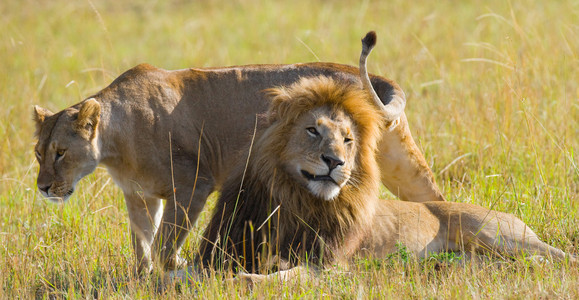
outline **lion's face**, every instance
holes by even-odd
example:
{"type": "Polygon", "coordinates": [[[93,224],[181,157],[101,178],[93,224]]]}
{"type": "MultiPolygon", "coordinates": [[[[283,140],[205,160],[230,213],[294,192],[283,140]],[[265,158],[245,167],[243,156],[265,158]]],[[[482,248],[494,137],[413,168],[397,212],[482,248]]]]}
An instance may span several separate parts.
{"type": "Polygon", "coordinates": [[[328,201],[337,197],[343,187],[349,182],[352,170],[355,166],[355,159],[357,150],[356,143],[356,133],[353,122],[346,113],[341,110],[337,110],[327,106],[321,106],[298,118],[290,133],[284,155],[284,169],[295,179],[306,187],[315,196],[328,201]]]}
{"type": "Polygon", "coordinates": [[[66,201],[72,194],[76,185],[80,179],[94,171],[98,164],[98,149],[96,141],[96,127],[101,107],[90,104],[83,106],[80,110],[68,109],[56,115],[40,108],[35,108],[35,118],[37,125],[38,142],[35,147],[35,154],[40,166],[37,181],[37,185],[42,195],[55,202],[66,201]]]}

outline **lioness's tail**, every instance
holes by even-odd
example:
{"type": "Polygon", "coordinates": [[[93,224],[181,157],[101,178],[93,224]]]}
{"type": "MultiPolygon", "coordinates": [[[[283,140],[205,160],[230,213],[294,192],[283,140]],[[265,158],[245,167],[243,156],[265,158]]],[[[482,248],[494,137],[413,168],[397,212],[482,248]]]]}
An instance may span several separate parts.
{"type": "Polygon", "coordinates": [[[372,97],[374,104],[383,111],[383,115],[388,123],[397,122],[404,111],[405,105],[405,98],[396,94],[390,95],[390,99],[384,99],[386,104],[383,103],[372,86],[366,67],[366,61],[368,56],[376,43],[377,37],[375,31],[369,31],[362,40],[362,50],[359,61],[360,75],[364,89],[368,91],[372,97]]]}

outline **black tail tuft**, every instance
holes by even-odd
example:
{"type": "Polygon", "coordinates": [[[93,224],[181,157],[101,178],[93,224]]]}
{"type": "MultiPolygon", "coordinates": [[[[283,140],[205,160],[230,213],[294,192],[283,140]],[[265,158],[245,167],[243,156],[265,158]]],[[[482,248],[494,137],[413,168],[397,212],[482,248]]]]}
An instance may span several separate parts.
{"type": "Polygon", "coordinates": [[[371,31],[366,34],[366,35],[362,40],[363,45],[369,49],[371,49],[375,46],[377,37],[375,31],[371,31]]]}

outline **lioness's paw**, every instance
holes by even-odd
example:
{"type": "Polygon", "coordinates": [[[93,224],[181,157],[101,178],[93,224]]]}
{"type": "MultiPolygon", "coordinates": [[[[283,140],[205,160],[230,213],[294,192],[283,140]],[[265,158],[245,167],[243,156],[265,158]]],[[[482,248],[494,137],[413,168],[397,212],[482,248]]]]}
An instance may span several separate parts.
{"type": "Polygon", "coordinates": [[[201,283],[203,276],[196,271],[192,266],[190,266],[183,269],[175,270],[168,271],[164,274],[160,283],[161,290],[165,290],[167,288],[172,286],[179,289],[186,287],[199,287],[201,283]]]}
{"type": "Polygon", "coordinates": [[[175,255],[175,256],[169,259],[165,265],[165,268],[168,270],[174,270],[183,269],[187,267],[188,261],[180,256],[179,255],[175,255]]]}

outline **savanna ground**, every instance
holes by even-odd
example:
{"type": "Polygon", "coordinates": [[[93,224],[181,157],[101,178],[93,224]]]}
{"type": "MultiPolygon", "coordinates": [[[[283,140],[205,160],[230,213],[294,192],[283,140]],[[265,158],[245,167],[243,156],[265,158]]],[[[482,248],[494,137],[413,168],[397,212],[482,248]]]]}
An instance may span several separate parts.
{"type": "MultiPolygon", "coordinates": [[[[0,298],[65,297],[144,298],[194,296],[207,297],[259,297],[462,298],[579,298],[579,269],[566,263],[535,264],[520,260],[492,261],[484,264],[456,263],[456,258],[445,254],[421,262],[405,256],[403,250],[386,260],[358,262],[348,271],[336,269],[324,272],[319,278],[284,285],[268,284],[252,290],[213,278],[195,287],[170,288],[158,295],[154,279],[135,280],[129,271],[133,262],[127,215],[121,193],[101,167],[81,182],[74,195],[66,205],[51,204],[42,199],[35,186],[37,167],[33,152],[32,104],[37,104],[56,111],[78,102],[109,84],[121,72],[143,61],[167,69],[259,63],[283,63],[328,61],[357,65],[361,36],[371,29],[378,31],[378,45],[368,61],[371,72],[395,79],[405,91],[408,99],[406,110],[413,135],[421,147],[445,196],[451,201],[473,203],[518,215],[548,243],[573,253],[579,253],[579,33],[579,2],[575,1],[307,1],[171,1],[33,1],[9,0],[0,2],[0,283],[0,298]]],[[[184,247],[184,256],[193,257],[200,232],[195,229],[184,247]]],[[[207,221],[207,212],[198,220],[198,227],[207,221]]],[[[384,190],[383,198],[394,197],[384,190]]]]}

